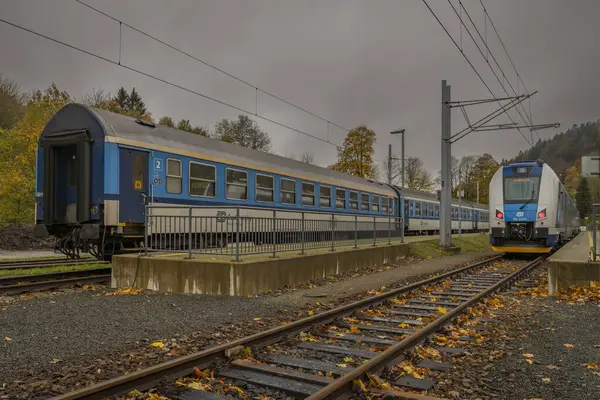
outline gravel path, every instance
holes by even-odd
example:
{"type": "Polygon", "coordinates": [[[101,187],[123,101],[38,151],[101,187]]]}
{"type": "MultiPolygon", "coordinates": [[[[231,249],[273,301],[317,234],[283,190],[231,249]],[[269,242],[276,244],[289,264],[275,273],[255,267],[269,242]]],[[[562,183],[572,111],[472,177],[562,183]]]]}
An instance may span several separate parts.
{"type": "MultiPolygon", "coordinates": [[[[82,291],[71,293],[46,294],[35,298],[0,299],[0,396],[4,382],[14,391],[14,379],[27,382],[17,392],[47,385],[46,380],[52,385],[56,376],[83,374],[89,379],[100,379],[101,370],[109,370],[108,365],[113,364],[112,374],[135,368],[148,366],[148,357],[154,357],[155,362],[172,355],[166,352],[176,348],[177,355],[195,351],[212,342],[250,334],[301,316],[298,309],[310,303],[315,312],[341,299],[402,280],[415,280],[417,276],[434,273],[483,258],[490,254],[476,253],[428,260],[384,271],[333,282],[309,289],[284,292],[274,296],[247,297],[146,293],[134,295],[114,295],[110,290],[82,291]],[[150,343],[159,340],[169,344],[163,349],[151,348],[150,343]],[[326,294],[326,298],[314,298],[315,294],[326,294]]],[[[72,378],[63,384],[67,388],[80,378],[72,378]]]]}

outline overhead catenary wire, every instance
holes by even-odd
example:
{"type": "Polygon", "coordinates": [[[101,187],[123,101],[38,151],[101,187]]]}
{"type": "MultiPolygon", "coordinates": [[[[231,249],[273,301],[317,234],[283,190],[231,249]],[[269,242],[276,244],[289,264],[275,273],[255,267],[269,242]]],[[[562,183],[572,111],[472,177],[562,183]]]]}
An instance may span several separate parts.
{"type": "Polygon", "coordinates": [[[126,65],[121,61],[120,63],[103,56],[70,44],[17,24],[0,18],[0,22],[26,32],[80,52],[95,58],[149,78],[179,89],[238,111],[248,115],[254,116],[268,122],[295,132],[305,135],[314,139],[334,146],[339,149],[341,146],[332,142],[305,131],[295,128],[262,115],[255,113],[251,111],[215,98],[194,90],[177,84],[138,69],[126,65]]]}
{"type": "MultiPolygon", "coordinates": [[[[493,96],[491,97],[497,98],[485,80],[477,69],[466,55],[452,36],[446,27],[441,21],[437,15],[430,6],[427,2],[427,0],[422,0],[431,13],[442,28],[466,61],[473,70],[489,92],[493,96]]],[[[528,138],[520,130],[518,130],[521,135],[527,142],[531,146],[532,144],[528,138]]],[[[504,110],[505,115],[511,120],[511,122],[515,123],[511,116],[504,110]]],[[[502,105],[498,100],[498,104],[502,107],[502,105]]]]}
{"type": "Polygon", "coordinates": [[[317,114],[310,111],[268,91],[260,88],[255,85],[212,64],[200,58],[157,37],[131,25],[80,0],[75,0],[80,4],[118,23],[127,27],[132,30],[137,32],[169,48],[194,60],[233,79],[249,87],[255,89],[256,93],[260,92],[269,96],[301,111],[332,125],[347,132],[350,130],[317,114]]]}
{"type": "MultiPolygon", "coordinates": [[[[509,94],[504,85],[500,80],[489,61],[489,57],[490,55],[503,77],[503,83],[505,80],[515,96],[519,95],[518,87],[516,91],[498,61],[489,47],[487,43],[468,11],[461,2],[460,5],[483,43],[487,50],[487,55],[483,53],[479,46],[471,34],[466,25],[461,18],[461,24],[464,25],[471,38],[488,65],[496,77],[502,88],[507,95],[509,94]]],[[[527,117],[527,121],[526,121],[518,106],[516,109],[525,124],[529,124],[533,125],[533,121],[531,115],[528,113],[523,104],[520,104],[521,108],[527,117]]],[[[527,94],[529,93],[523,84],[524,89],[527,94]]],[[[517,87],[520,81],[517,80],[517,87]]],[[[452,7],[452,3],[448,0],[448,1],[452,7]]],[[[538,133],[538,138],[541,139],[538,133]]],[[[518,78],[520,78],[517,71],[518,78]]]]}
{"type": "MultiPolygon", "coordinates": [[[[477,49],[483,58],[486,59],[486,56],[474,37],[471,31],[463,20],[461,15],[456,9],[452,3],[451,0],[447,0],[450,6],[456,15],[459,19],[461,26],[464,26],[465,30],[475,45],[477,49]]],[[[510,96],[503,82],[487,59],[486,62],[490,68],[490,69],[500,85],[502,89],[507,96],[510,96]]],[[[516,96],[518,95],[510,83],[493,54],[493,52],[489,49],[489,54],[496,63],[500,71],[510,87],[512,88],[513,92],[516,96]]],[[[462,4],[462,2],[459,2],[460,5],[482,39],[481,35],[478,29],[471,18],[467,11],[462,4]]],[[[518,107],[514,108],[518,113],[526,125],[529,124],[525,118],[522,114],[518,107]]],[[[530,144],[532,147],[533,145],[532,141],[526,139],[530,144]]],[[[516,129],[525,137],[519,128],[516,129]]],[[[510,118],[513,123],[514,123],[514,119],[510,118]]],[[[487,43],[483,43],[487,46],[487,43]]]]}
{"type": "Polygon", "coordinates": [[[489,14],[489,13],[484,5],[482,0],[480,0],[480,3],[484,11],[484,13],[487,18],[490,22],[490,23],[506,54],[518,78],[523,86],[525,93],[529,93],[519,73],[518,72],[514,63],[508,52],[508,51],[495,26],[489,14]]]}

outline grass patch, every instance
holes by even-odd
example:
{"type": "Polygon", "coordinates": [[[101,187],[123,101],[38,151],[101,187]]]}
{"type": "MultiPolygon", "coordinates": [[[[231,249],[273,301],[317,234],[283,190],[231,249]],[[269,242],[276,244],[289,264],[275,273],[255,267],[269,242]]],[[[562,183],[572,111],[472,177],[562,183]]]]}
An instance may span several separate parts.
{"type": "MultiPolygon", "coordinates": [[[[460,247],[462,253],[478,253],[490,251],[491,247],[489,243],[489,239],[488,235],[480,235],[470,234],[468,235],[464,235],[459,239],[458,235],[453,235],[453,244],[460,247]]],[[[439,239],[435,238],[430,241],[425,241],[413,242],[409,244],[410,254],[417,257],[424,258],[436,258],[454,254],[451,252],[445,251],[439,247],[439,239]]]]}
{"type": "Polygon", "coordinates": [[[490,251],[491,249],[489,234],[481,235],[477,235],[471,235],[467,236],[463,235],[463,236],[460,240],[457,235],[453,236],[453,241],[454,245],[461,247],[461,252],[469,252],[473,253],[490,251]]]}
{"type": "Polygon", "coordinates": [[[8,270],[0,270],[0,277],[22,275],[34,275],[51,273],[64,272],[83,270],[101,268],[110,268],[110,264],[104,264],[95,263],[91,264],[87,264],[68,266],[55,266],[43,268],[12,269],[8,270]]]}

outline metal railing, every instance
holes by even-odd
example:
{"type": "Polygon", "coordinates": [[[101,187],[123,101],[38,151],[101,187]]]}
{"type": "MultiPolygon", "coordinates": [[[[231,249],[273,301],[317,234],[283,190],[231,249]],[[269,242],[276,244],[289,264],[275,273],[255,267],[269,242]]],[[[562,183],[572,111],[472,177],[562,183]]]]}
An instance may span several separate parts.
{"type": "Polygon", "coordinates": [[[394,240],[404,241],[404,231],[401,217],[356,215],[295,210],[273,209],[250,207],[204,206],[189,206],[147,205],[146,210],[145,237],[145,250],[147,255],[151,252],[187,252],[190,259],[195,254],[209,254],[233,257],[234,261],[241,261],[241,255],[258,254],[271,254],[273,258],[279,253],[297,250],[302,254],[309,250],[328,248],[332,251],[343,246],[352,246],[356,248],[366,245],[389,244],[394,240]]]}

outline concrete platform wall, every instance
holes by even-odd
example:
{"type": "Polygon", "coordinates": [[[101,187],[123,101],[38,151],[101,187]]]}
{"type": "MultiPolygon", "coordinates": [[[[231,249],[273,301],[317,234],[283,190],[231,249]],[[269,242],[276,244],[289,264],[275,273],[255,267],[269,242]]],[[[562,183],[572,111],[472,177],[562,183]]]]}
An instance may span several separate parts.
{"type": "MultiPolygon", "coordinates": [[[[405,243],[321,253],[273,259],[266,256],[256,260],[243,261],[239,263],[215,260],[207,260],[205,256],[197,259],[185,259],[181,256],[165,256],[139,257],[135,255],[114,256],[113,260],[112,287],[130,287],[135,283],[134,287],[149,289],[162,292],[172,292],[219,295],[248,295],[278,289],[291,284],[299,285],[313,279],[350,271],[360,268],[392,262],[408,255],[410,244],[405,243]]],[[[437,244],[438,239],[431,240],[437,244]]]]}
{"type": "Polygon", "coordinates": [[[550,296],[558,291],[566,289],[573,285],[582,286],[588,286],[593,281],[600,281],[600,262],[595,262],[590,260],[590,250],[592,239],[590,232],[580,232],[576,237],[566,244],[554,254],[548,258],[548,291],[550,296]]]}

